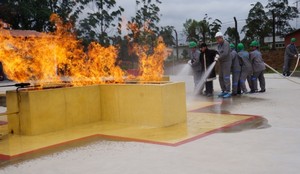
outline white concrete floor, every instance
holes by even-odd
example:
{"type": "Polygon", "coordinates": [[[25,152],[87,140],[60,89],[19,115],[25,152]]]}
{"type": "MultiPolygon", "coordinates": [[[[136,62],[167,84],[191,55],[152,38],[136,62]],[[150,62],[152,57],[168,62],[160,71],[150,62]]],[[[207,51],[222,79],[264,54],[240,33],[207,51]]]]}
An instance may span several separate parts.
{"type": "MultiPolygon", "coordinates": [[[[219,109],[226,112],[243,114],[258,115],[262,116],[268,120],[269,125],[264,128],[214,134],[177,147],[173,147],[133,142],[106,141],[106,140],[93,142],[87,145],[67,149],[63,151],[55,152],[47,155],[0,166],[0,174],[32,174],[36,173],[51,174],[80,174],[85,173],[92,174],[96,173],[111,174],[152,174],[156,173],[163,174],[200,174],[198,173],[208,174],[296,174],[300,172],[300,102],[300,85],[288,81],[283,79],[279,79],[277,75],[266,75],[267,87],[267,92],[262,94],[255,94],[224,100],[224,104],[219,109]]],[[[200,96],[195,100],[191,97],[193,86],[192,76],[174,76],[170,79],[174,81],[186,81],[188,98],[187,103],[200,101],[221,100],[216,98],[207,98],[200,96]]],[[[221,92],[218,84],[216,80],[214,83],[216,93],[221,92]]],[[[300,82],[300,78],[293,78],[297,81],[300,82]]]]}

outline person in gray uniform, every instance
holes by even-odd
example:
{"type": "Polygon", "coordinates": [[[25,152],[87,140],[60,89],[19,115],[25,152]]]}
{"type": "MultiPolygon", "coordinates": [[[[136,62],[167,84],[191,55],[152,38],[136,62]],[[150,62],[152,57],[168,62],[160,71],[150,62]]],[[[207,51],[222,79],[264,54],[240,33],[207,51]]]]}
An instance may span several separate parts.
{"type": "Polygon", "coordinates": [[[291,42],[289,45],[288,44],[285,50],[284,58],[283,75],[286,76],[290,76],[290,69],[292,62],[293,59],[298,58],[298,51],[295,44],[296,40],[297,39],[293,38],[292,37],[291,42]]]}
{"type": "Polygon", "coordinates": [[[191,65],[193,72],[194,82],[195,88],[197,85],[200,81],[202,73],[201,69],[201,64],[199,59],[200,57],[200,51],[196,42],[193,41],[189,43],[190,52],[188,53],[190,54],[189,57],[190,57],[189,64],[191,65]]]}
{"type": "Polygon", "coordinates": [[[249,54],[248,52],[244,50],[244,45],[241,43],[240,42],[237,46],[238,56],[240,58],[241,62],[241,68],[240,83],[241,89],[243,93],[243,94],[247,94],[248,92],[246,85],[246,81],[247,77],[251,76],[252,72],[252,66],[249,58],[249,54]]]}
{"type": "Polygon", "coordinates": [[[251,93],[260,92],[264,92],[266,91],[265,86],[264,69],[265,71],[266,67],[262,58],[262,54],[261,53],[258,49],[259,47],[259,43],[256,41],[252,41],[250,45],[253,51],[251,52],[250,53],[250,62],[252,63],[253,73],[253,74],[251,78],[251,85],[252,85],[251,89],[251,93]],[[259,81],[261,90],[259,92],[257,86],[257,81],[259,81]]]}
{"type": "Polygon", "coordinates": [[[216,57],[215,61],[219,61],[220,65],[219,78],[220,86],[223,92],[218,95],[220,97],[227,98],[231,97],[230,90],[231,92],[231,85],[230,78],[231,66],[232,62],[230,54],[231,50],[228,42],[224,40],[223,34],[221,32],[217,32],[215,36],[216,40],[218,44],[217,51],[218,51],[218,55],[216,55],[216,57]]]}
{"type": "Polygon", "coordinates": [[[241,72],[241,60],[239,58],[237,53],[235,49],[235,45],[234,44],[230,44],[231,52],[232,64],[231,68],[232,76],[232,96],[234,96],[238,94],[241,94],[241,91],[239,83],[241,72]]]}

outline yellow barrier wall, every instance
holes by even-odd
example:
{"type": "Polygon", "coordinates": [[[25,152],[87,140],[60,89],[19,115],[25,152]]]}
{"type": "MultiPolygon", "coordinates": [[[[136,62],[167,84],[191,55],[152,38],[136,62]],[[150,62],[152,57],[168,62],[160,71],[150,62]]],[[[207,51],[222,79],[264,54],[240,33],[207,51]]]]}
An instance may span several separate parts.
{"type": "Polygon", "coordinates": [[[7,104],[8,112],[19,112],[19,114],[8,116],[9,130],[17,134],[28,135],[36,135],[60,130],[79,125],[101,121],[108,121],[135,124],[143,126],[149,126],[160,127],[167,126],[186,121],[185,87],[183,83],[166,83],[164,84],[139,84],[131,85],[127,84],[109,85],[100,85],[77,87],[60,88],[39,90],[19,91],[18,94],[14,91],[7,91],[7,104]]]}
{"type": "Polygon", "coordinates": [[[146,126],[161,127],[168,126],[186,121],[186,109],[185,88],[184,83],[167,83],[165,84],[131,84],[111,85],[109,84],[100,86],[101,94],[101,111],[103,116],[103,120],[107,121],[127,123],[141,125],[146,126]]]}

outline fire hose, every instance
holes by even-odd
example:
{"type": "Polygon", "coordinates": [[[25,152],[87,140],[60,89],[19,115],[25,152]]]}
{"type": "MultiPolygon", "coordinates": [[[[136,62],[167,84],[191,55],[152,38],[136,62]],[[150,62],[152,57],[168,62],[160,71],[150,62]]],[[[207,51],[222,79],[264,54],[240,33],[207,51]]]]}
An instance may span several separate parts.
{"type": "Polygon", "coordinates": [[[300,82],[298,82],[294,80],[293,81],[290,77],[293,75],[297,68],[299,64],[299,58],[300,60],[299,54],[297,60],[297,61],[294,69],[290,75],[289,76],[285,76],[283,75],[279,72],[269,65],[265,63],[264,64],[270,69],[283,78],[292,82],[296,84],[299,84],[300,86],[300,82]]]}
{"type": "Polygon", "coordinates": [[[7,85],[0,86],[0,88],[3,87],[15,87],[22,88],[30,86],[30,83],[15,83],[17,84],[7,85]]]}

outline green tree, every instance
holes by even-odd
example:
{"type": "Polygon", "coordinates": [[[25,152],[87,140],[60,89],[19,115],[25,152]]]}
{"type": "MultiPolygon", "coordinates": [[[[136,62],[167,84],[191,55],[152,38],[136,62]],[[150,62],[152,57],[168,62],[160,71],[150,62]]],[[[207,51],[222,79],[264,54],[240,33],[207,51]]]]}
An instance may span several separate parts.
{"type": "Polygon", "coordinates": [[[174,41],[175,39],[172,33],[174,32],[174,27],[172,26],[164,26],[166,27],[161,27],[159,34],[161,36],[162,36],[164,41],[167,46],[171,46],[175,45],[175,41],[174,41]]]}
{"type": "Polygon", "coordinates": [[[198,21],[197,21],[193,19],[189,19],[183,24],[184,28],[184,33],[185,33],[187,37],[187,41],[195,41],[199,42],[201,39],[201,42],[211,42],[215,40],[214,35],[221,29],[221,25],[222,23],[219,19],[211,20],[213,19],[206,14],[205,13],[205,17],[202,20],[198,21]]]}
{"type": "MultiPolygon", "coordinates": [[[[121,15],[124,10],[122,7],[116,7],[116,1],[114,0],[81,0],[82,5],[86,7],[90,7],[92,8],[84,9],[89,11],[86,18],[80,21],[80,26],[78,30],[79,35],[83,40],[86,45],[92,41],[94,41],[98,42],[102,45],[107,46],[109,45],[112,38],[109,35],[109,30],[111,30],[115,27],[117,27],[119,35],[120,33],[121,35],[120,23],[122,19],[121,20],[121,15]],[[114,23],[117,19],[119,23],[118,26],[114,23]]],[[[84,8],[83,6],[80,7],[84,8]]]]}
{"type": "Polygon", "coordinates": [[[231,43],[235,43],[237,37],[236,30],[235,28],[229,27],[228,27],[224,34],[225,35],[227,36],[227,41],[231,43]]]}
{"type": "Polygon", "coordinates": [[[3,0],[0,5],[0,18],[4,20],[5,22],[10,24],[13,29],[35,30],[38,31],[50,31],[53,29],[53,25],[49,20],[51,13],[55,13],[59,14],[64,22],[70,21],[71,17],[74,24],[80,12],[80,8],[74,9],[74,8],[80,0],[31,0],[27,1],[21,0],[3,0]]]}
{"type": "Polygon", "coordinates": [[[157,27],[160,20],[160,16],[159,12],[160,12],[159,4],[161,4],[161,0],[136,0],[136,8],[137,10],[135,16],[131,18],[131,21],[129,21],[127,27],[130,32],[128,36],[136,43],[149,45],[153,47],[159,33],[159,27],[157,27]]]}
{"type": "Polygon", "coordinates": [[[268,10],[267,14],[271,20],[272,18],[272,12],[274,12],[275,20],[275,30],[276,34],[282,36],[294,30],[289,23],[289,21],[298,17],[298,9],[295,7],[289,6],[289,4],[288,0],[269,0],[267,5],[266,7],[268,10]]]}
{"type": "Polygon", "coordinates": [[[183,25],[184,29],[183,32],[187,37],[186,41],[192,41],[199,42],[200,38],[198,31],[199,26],[199,22],[195,21],[197,20],[192,19],[188,19],[183,25]]]}
{"type": "Polygon", "coordinates": [[[216,19],[211,22],[212,18],[205,14],[205,17],[200,21],[199,22],[199,31],[201,35],[200,39],[201,37],[202,42],[206,43],[207,41],[211,41],[210,42],[215,40],[215,35],[221,28],[221,26],[222,22],[218,19],[216,19]]]}
{"type": "Polygon", "coordinates": [[[270,34],[272,30],[271,25],[272,27],[271,22],[268,17],[264,10],[264,9],[263,5],[259,2],[257,2],[250,10],[248,16],[248,17],[246,20],[246,25],[242,28],[242,32],[244,32],[246,37],[245,39],[249,41],[254,40],[259,40],[261,44],[264,43],[264,38],[270,34]]]}
{"type": "Polygon", "coordinates": [[[79,14],[83,13],[82,12],[81,10],[82,6],[80,6],[80,0],[59,0],[55,1],[52,1],[56,3],[55,6],[55,7],[52,11],[60,16],[60,17],[64,23],[70,22],[74,25],[76,24],[74,23],[78,20],[79,14]],[[77,8],[73,8],[76,7],[77,5],[77,8]]]}

